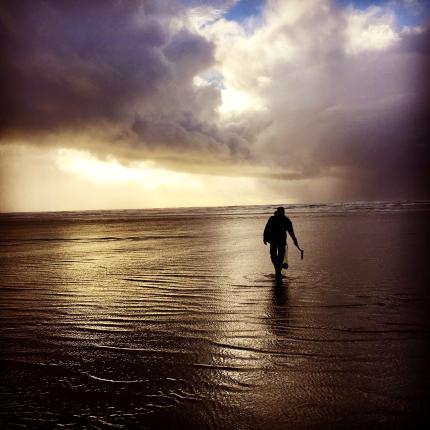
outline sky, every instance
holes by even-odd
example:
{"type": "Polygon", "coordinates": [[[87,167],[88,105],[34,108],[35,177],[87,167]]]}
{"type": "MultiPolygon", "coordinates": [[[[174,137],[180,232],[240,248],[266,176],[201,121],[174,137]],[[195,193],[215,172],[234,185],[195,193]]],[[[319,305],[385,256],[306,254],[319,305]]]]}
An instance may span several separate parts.
{"type": "Polygon", "coordinates": [[[290,203],[344,201],[429,199],[430,63],[430,1],[418,0],[355,1],[341,0],[108,0],[104,1],[7,0],[0,3],[0,83],[0,211],[44,211],[290,203]]]}

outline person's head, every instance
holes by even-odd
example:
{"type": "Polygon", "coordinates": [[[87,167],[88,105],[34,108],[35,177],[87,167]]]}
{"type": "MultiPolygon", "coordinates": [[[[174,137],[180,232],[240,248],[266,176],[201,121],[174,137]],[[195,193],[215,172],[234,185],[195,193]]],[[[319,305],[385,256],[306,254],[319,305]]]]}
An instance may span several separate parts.
{"type": "Polygon", "coordinates": [[[285,209],[282,207],[278,207],[276,211],[275,210],[275,215],[277,216],[281,216],[285,215],[285,209]]]}

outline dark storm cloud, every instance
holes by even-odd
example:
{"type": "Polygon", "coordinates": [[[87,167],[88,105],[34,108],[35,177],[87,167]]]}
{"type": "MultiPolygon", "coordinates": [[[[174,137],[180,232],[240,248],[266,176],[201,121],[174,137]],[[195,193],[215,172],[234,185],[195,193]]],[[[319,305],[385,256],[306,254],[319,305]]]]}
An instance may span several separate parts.
{"type": "Polygon", "coordinates": [[[201,69],[210,65],[213,60],[213,46],[201,37],[183,30],[177,33],[169,29],[170,19],[182,13],[181,8],[170,2],[141,1],[70,1],[34,1],[4,2],[0,7],[2,54],[0,74],[2,85],[1,114],[3,133],[18,131],[48,131],[57,129],[81,127],[99,121],[121,121],[132,110],[149,108],[150,103],[157,99],[166,87],[172,88],[172,82],[186,81],[201,69]]]}
{"type": "Polygon", "coordinates": [[[162,148],[172,148],[176,150],[188,150],[197,152],[200,151],[208,155],[213,154],[224,155],[226,159],[231,158],[248,158],[248,152],[247,141],[237,133],[230,131],[226,128],[220,129],[216,124],[200,121],[194,116],[192,112],[182,112],[177,118],[156,116],[137,117],[133,125],[133,130],[139,137],[141,142],[145,142],[149,148],[153,147],[162,148]]]}
{"type": "Polygon", "coordinates": [[[14,2],[10,1],[1,5],[1,38],[3,42],[1,72],[3,89],[1,107],[3,122],[2,131],[31,130],[50,130],[56,128],[81,126],[99,119],[111,120],[120,117],[129,104],[141,97],[151,97],[157,84],[164,80],[169,72],[168,64],[160,49],[168,36],[160,24],[137,2],[46,1],[42,2],[26,1],[14,2]],[[139,14],[143,22],[137,25],[139,14]]]}

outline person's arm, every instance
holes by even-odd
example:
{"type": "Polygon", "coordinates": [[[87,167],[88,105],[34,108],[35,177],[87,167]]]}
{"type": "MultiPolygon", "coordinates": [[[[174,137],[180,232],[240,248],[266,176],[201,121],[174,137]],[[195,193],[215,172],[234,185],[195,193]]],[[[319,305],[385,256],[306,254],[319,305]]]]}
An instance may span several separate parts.
{"type": "Polygon", "coordinates": [[[287,225],[287,230],[291,237],[293,241],[294,245],[298,247],[298,242],[294,232],[293,226],[291,221],[289,220],[288,224],[287,225]]]}
{"type": "Polygon", "coordinates": [[[271,219],[270,217],[266,224],[263,235],[263,241],[266,246],[267,242],[270,242],[270,237],[271,223],[271,219]]]}

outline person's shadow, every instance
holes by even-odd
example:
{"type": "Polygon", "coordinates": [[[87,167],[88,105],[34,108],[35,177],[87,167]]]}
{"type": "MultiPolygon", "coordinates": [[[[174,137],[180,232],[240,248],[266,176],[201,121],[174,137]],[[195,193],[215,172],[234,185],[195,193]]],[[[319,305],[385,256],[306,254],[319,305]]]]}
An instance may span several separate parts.
{"type": "Polygon", "coordinates": [[[288,296],[289,294],[289,280],[286,278],[274,280],[272,288],[272,299],[270,303],[271,328],[274,334],[281,337],[285,336],[287,329],[288,331],[289,321],[288,296]]]}

